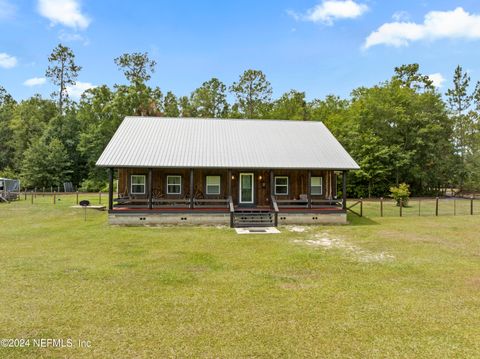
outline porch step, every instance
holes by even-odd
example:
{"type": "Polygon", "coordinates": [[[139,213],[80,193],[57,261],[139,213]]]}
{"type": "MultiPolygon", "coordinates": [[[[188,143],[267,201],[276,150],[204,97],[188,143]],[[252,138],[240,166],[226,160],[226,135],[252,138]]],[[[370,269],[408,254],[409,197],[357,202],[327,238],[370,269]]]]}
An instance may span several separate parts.
{"type": "Polygon", "coordinates": [[[233,222],[235,228],[250,227],[274,227],[274,216],[271,212],[267,211],[260,211],[252,212],[242,211],[240,212],[235,212],[234,215],[234,224],[233,222]]]}

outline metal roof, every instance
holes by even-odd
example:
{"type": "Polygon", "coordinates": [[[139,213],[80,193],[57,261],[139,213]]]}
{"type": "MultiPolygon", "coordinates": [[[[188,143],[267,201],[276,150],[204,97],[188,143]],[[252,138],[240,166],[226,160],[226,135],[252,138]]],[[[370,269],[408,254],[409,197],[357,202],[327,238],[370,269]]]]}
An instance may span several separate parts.
{"type": "Polygon", "coordinates": [[[103,167],[192,168],[219,168],[310,169],[336,169],[341,170],[358,169],[359,167],[323,123],[315,121],[227,119],[172,118],[158,117],[126,117],[121,124],[98,160],[96,164],[103,167]]]}

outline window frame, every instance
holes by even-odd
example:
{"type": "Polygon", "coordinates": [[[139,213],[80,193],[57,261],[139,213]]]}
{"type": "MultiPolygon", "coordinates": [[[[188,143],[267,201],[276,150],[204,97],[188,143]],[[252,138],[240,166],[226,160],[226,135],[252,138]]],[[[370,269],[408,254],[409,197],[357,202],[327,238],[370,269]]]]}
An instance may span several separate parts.
{"type": "Polygon", "coordinates": [[[287,176],[275,176],[274,181],[274,194],[277,195],[289,195],[289,177],[287,176]],[[277,191],[277,187],[286,187],[286,193],[278,193],[277,191]],[[277,183],[277,179],[286,179],[286,185],[282,184],[278,185],[277,183]]]}
{"type": "Polygon", "coordinates": [[[221,193],[221,176],[219,175],[206,175],[205,178],[205,191],[206,195],[220,195],[221,193]],[[209,178],[210,177],[218,177],[218,184],[209,184],[208,180],[209,178]],[[218,186],[218,192],[213,192],[215,193],[209,192],[209,186],[214,187],[214,186],[218,186]]]}
{"type": "Polygon", "coordinates": [[[146,193],[146,175],[142,174],[132,174],[130,177],[130,193],[133,195],[141,195],[146,193]],[[133,190],[133,186],[143,186],[143,192],[134,192],[133,190]],[[139,178],[143,178],[143,184],[136,183],[134,184],[133,178],[135,177],[139,178]]]}
{"type": "Polygon", "coordinates": [[[182,193],[182,176],[180,175],[167,175],[166,182],[166,191],[167,195],[181,195],[182,193]],[[180,183],[178,184],[169,184],[169,179],[172,178],[178,178],[180,179],[180,183]],[[169,186],[179,186],[179,192],[170,192],[169,190],[169,186]]]}
{"type": "Polygon", "coordinates": [[[319,196],[323,195],[323,176],[312,176],[310,180],[310,192],[312,196],[319,196]],[[313,185],[313,181],[311,181],[315,178],[319,178],[320,180],[320,185],[313,185]],[[313,188],[320,188],[320,193],[315,193],[313,192],[313,188]]]}

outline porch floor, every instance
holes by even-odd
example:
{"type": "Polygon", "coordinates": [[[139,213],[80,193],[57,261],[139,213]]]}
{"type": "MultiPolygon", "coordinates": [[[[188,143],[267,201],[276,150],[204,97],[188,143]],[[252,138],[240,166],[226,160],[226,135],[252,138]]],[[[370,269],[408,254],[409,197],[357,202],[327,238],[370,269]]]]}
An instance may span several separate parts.
{"type": "MultiPolygon", "coordinates": [[[[149,208],[142,206],[116,206],[109,212],[126,213],[132,212],[139,213],[210,213],[214,212],[219,213],[229,213],[229,208],[209,207],[194,207],[196,208],[170,206],[149,208]]],[[[316,206],[311,208],[301,207],[295,207],[281,206],[279,209],[279,213],[323,213],[327,212],[334,213],[343,212],[343,208],[336,206],[316,206]]],[[[271,208],[267,206],[246,207],[240,206],[235,206],[235,212],[274,212],[271,208]]]]}

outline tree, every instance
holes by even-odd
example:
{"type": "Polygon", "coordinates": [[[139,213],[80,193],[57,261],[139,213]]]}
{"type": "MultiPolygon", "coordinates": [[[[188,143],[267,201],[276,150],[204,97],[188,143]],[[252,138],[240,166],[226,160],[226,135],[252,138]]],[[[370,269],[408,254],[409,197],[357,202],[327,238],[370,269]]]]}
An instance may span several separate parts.
{"type": "Polygon", "coordinates": [[[181,117],[197,117],[197,113],[196,110],[192,104],[191,100],[186,96],[181,96],[178,101],[179,105],[179,113],[181,117]]]}
{"type": "Polygon", "coordinates": [[[227,117],[228,113],[228,104],[226,98],[226,86],[221,81],[216,78],[213,78],[208,81],[204,82],[201,87],[196,89],[192,94],[192,106],[194,106],[199,117],[210,118],[227,117]]]}
{"type": "Polygon", "coordinates": [[[272,109],[270,112],[269,117],[274,119],[295,120],[302,120],[304,121],[309,119],[309,109],[306,102],[305,97],[305,92],[300,92],[295,90],[291,90],[284,94],[278,99],[274,101],[272,109]]]}
{"type": "Polygon", "coordinates": [[[396,79],[368,88],[363,87],[352,91],[352,103],[343,117],[345,134],[339,138],[352,156],[361,163],[363,170],[352,174],[352,179],[358,190],[370,186],[372,195],[385,195],[389,185],[403,182],[410,183],[413,193],[436,193],[450,183],[452,176],[452,164],[455,158],[449,139],[452,133],[452,123],[449,118],[440,94],[433,91],[417,92],[414,88],[406,87],[396,79]],[[377,184],[375,177],[380,169],[385,179],[377,184]],[[384,168],[377,168],[380,164],[384,168]]]}
{"type": "Polygon", "coordinates": [[[0,171],[4,169],[13,165],[14,155],[14,148],[12,140],[13,135],[13,131],[11,127],[11,120],[16,107],[16,103],[10,94],[0,85],[0,155],[0,171]]]}
{"type": "Polygon", "coordinates": [[[53,50],[48,59],[50,64],[46,71],[45,76],[50,79],[53,84],[60,88],[51,95],[58,96],[58,104],[59,112],[63,114],[63,104],[66,98],[68,100],[67,86],[72,86],[76,84],[76,80],[81,67],[75,64],[75,55],[71,49],[59,43],[53,50]]]}
{"type": "Polygon", "coordinates": [[[61,141],[55,137],[48,144],[44,138],[39,138],[26,150],[22,165],[21,177],[25,186],[42,187],[57,186],[70,179],[71,168],[71,164],[65,149],[61,141]]]}
{"type": "Polygon", "coordinates": [[[240,77],[238,82],[234,82],[230,88],[230,92],[234,93],[239,110],[244,118],[262,118],[268,110],[268,106],[271,100],[272,90],[270,82],[268,82],[265,75],[262,71],[249,69],[245,71],[240,77]]]}
{"type": "Polygon", "coordinates": [[[87,173],[84,156],[78,151],[78,146],[80,138],[80,124],[78,114],[78,109],[74,106],[69,106],[63,115],[54,116],[49,122],[44,132],[43,136],[46,142],[51,142],[54,138],[59,139],[64,147],[72,166],[72,172],[70,178],[74,185],[78,186],[87,173]]]}
{"type": "Polygon", "coordinates": [[[165,116],[170,117],[177,117],[179,116],[179,112],[178,103],[176,96],[170,91],[168,91],[165,97],[164,102],[164,112],[165,116]]]}
{"type": "Polygon", "coordinates": [[[115,103],[112,104],[116,109],[120,113],[124,116],[161,116],[163,109],[163,94],[159,87],[152,88],[143,83],[138,83],[127,86],[123,85],[115,85],[115,97],[111,100],[115,103]]]}
{"type": "Polygon", "coordinates": [[[473,97],[468,94],[468,90],[470,83],[470,76],[466,73],[464,73],[462,68],[459,64],[455,70],[453,80],[453,88],[447,90],[446,94],[447,98],[447,103],[451,111],[456,115],[461,115],[465,113],[470,107],[472,102],[473,97]]]}
{"type": "Polygon", "coordinates": [[[9,125],[12,131],[11,143],[14,150],[14,162],[12,165],[14,170],[18,170],[22,161],[25,152],[30,145],[32,143],[43,135],[51,118],[55,117],[58,113],[55,103],[51,100],[43,99],[40,95],[36,95],[16,105],[9,125]]]}
{"type": "Polygon", "coordinates": [[[4,87],[0,85],[0,106],[4,106],[6,104],[14,102],[14,100],[12,96],[8,93],[4,87]]]}
{"type": "Polygon", "coordinates": [[[90,188],[102,188],[107,179],[106,171],[94,165],[125,116],[161,116],[163,112],[163,95],[159,88],[152,88],[142,83],[131,85],[118,85],[111,89],[104,85],[86,91],[79,104],[77,113],[80,129],[79,142],[77,148],[85,165],[85,170],[88,175],[90,188]]]}
{"type": "Polygon", "coordinates": [[[394,68],[395,75],[393,77],[394,80],[400,81],[403,85],[411,88],[417,90],[423,89],[426,90],[434,90],[433,81],[426,75],[422,75],[419,71],[420,66],[416,62],[411,64],[403,65],[394,68]]]}
{"type": "Polygon", "coordinates": [[[142,53],[138,52],[130,53],[126,53],[114,59],[115,63],[118,67],[124,74],[128,81],[133,84],[144,83],[151,79],[151,74],[155,72],[156,61],[150,59],[147,52],[142,53]]]}
{"type": "Polygon", "coordinates": [[[458,154],[461,160],[459,175],[460,188],[463,188],[463,185],[468,175],[467,168],[467,159],[472,153],[472,139],[475,138],[475,113],[471,112],[472,101],[478,96],[476,91],[472,95],[468,92],[470,84],[470,76],[463,72],[462,66],[457,66],[454,73],[453,82],[453,88],[447,90],[446,95],[451,117],[454,124],[453,143],[458,154]]]}
{"type": "Polygon", "coordinates": [[[106,171],[95,166],[97,160],[123,119],[122,114],[114,104],[114,99],[115,93],[105,85],[86,90],[80,101],[77,113],[80,129],[79,142],[77,146],[77,150],[84,161],[86,175],[83,179],[94,183],[93,190],[100,190],[107,181],[107,175],[106,171]]]}

